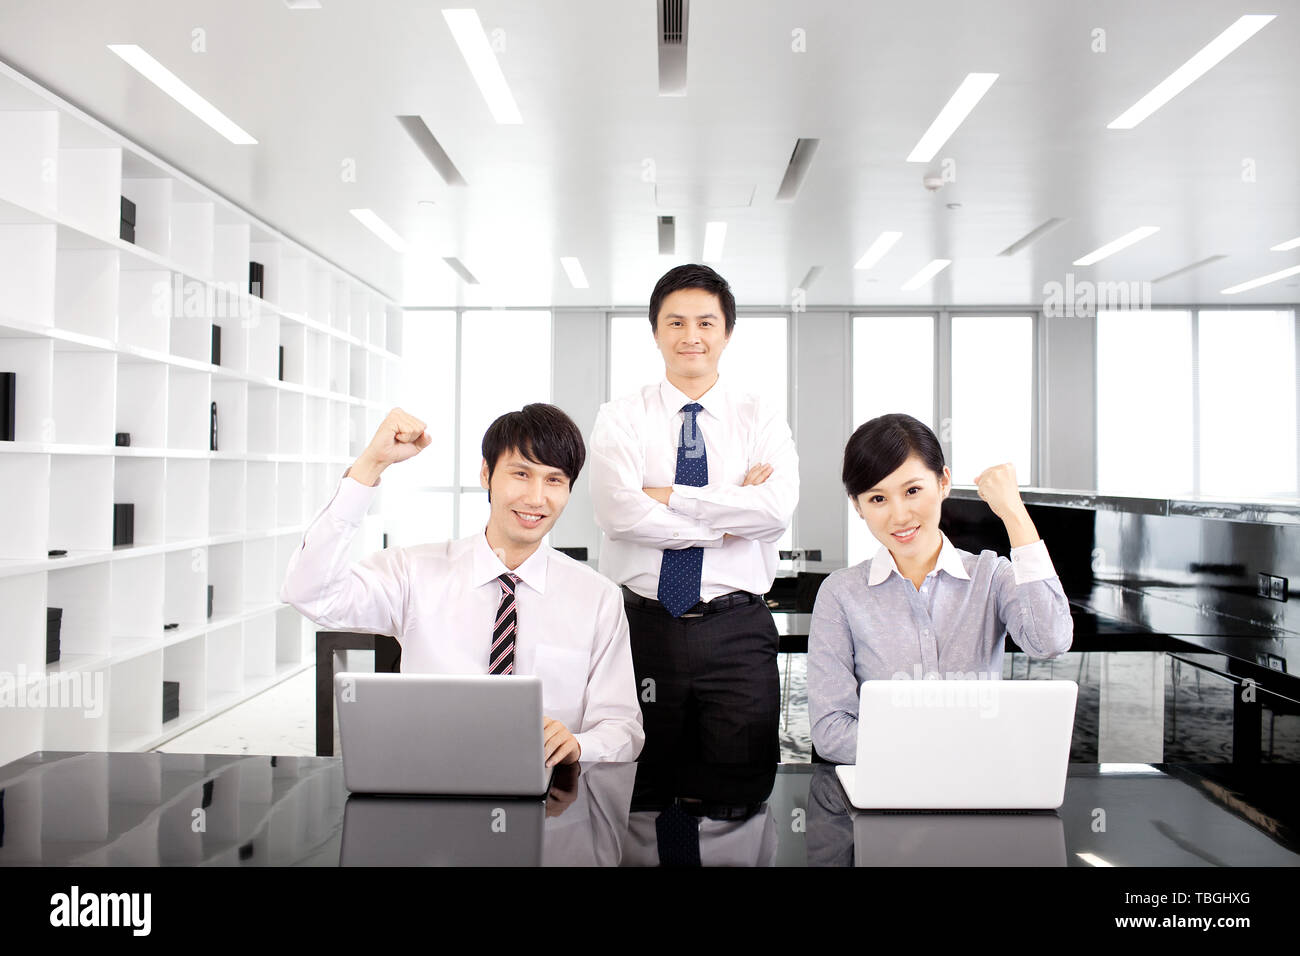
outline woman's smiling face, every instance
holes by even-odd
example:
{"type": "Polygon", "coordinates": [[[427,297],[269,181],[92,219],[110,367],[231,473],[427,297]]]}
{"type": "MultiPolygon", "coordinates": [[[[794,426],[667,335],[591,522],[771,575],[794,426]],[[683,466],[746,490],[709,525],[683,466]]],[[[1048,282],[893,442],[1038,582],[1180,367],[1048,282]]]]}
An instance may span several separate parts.
{"type": "Polygon", "coordinates": [[[941,475],[931,470],[917,454],[913,453],[898,468],[853,500],[855,508],[875,538],[887,547],[899,565],[929,559],[936,556],[941,546],[939,523],[942,501],[947,497],[951,484],[950,470],[945,466],[941,475]]]}

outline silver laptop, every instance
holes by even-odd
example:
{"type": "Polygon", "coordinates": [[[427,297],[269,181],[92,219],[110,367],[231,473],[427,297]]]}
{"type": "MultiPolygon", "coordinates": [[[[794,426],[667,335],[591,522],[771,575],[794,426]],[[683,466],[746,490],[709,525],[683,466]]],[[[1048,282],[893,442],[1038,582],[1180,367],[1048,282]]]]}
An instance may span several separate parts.
{"type": "Polygon", "coordinates": [[[860,809],[899,810],[1053,810],[1062,805],[1078,687],[1074,681],[930,680],[871,680],[861,684],[856,765],[835,768],[851,804],[860,809]]]}
{"type": "Polygon", "coordinates": [[[552,770],[545,766],[542,727],[542,681],[536,676],[440,675],[425,674],[344,672],[335,675],[335,692],[341,743],[345,786],[355,793],[478,796],[545,796],[552,770]]]}

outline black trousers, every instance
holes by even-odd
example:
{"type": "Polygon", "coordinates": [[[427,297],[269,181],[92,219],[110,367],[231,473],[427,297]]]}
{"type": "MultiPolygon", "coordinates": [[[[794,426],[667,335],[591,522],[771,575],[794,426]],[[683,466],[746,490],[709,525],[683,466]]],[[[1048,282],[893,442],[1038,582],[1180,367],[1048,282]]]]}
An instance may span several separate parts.
{"type": "Polygon", "coordinates": [[[673,618],[665,609],[626,604],[632,654],[646,737],[640,760],[670,762],[700,761],[706,763],[777,763],[779,759],[779,721],[780,699],[777,659],[779,637],[769,609],[761,601],[695,617],[673,618]]]}

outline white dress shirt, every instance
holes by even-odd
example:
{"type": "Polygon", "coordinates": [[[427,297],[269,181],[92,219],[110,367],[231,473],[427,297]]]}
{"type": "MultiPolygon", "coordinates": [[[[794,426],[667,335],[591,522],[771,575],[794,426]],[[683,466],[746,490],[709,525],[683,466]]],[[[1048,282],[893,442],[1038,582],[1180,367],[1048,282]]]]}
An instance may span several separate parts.
{"type": "MultiPolygon", "coordinates": [[[[447,674],[487,674],[492,631],[503,590],[497,576],[508,572],[481,532],[456,541],[385,549],[349,565],[348,548],[377,490],[344,476],[333,498],[308,526],[301,545],[289,561],[280,597],[323,628],[393,635],[402,644],[402,671],[447,674]]],[[[563,723],[579,741],[582,762],[634,760],[644,739],[623,602],[618,588],[589,567],[543,545],[512,572],[521,579],[516,589],[518,628],[514,673],[542,678],[544,714],[563,723]]]]}
{"type": "Polygon", "coordinates": [[[600,554],[600,571],[645,598],[656,599],[663,549],[703,547],[701,599],[706,602],[733,590],[764,594],[772,585],[778,558],[776,544],[789,525],[798,500],[798,458],[788,424],[760,397],[733,392],[721,378],[697,401],[702,407],[695,420],[706,450],[709,483],[702,488],[675,484],[677,453],[684,417],[682,408],[693,401],[666,380],[601,406],[592,432],[590,486],[596,520],[605,535],[600,554]],[[750,468],[762,462],[774,467],[771,476],[762,485],[740,486],[750,468]],[[667,506],[644,493],[645,487],[672,487],[667,506]]]}

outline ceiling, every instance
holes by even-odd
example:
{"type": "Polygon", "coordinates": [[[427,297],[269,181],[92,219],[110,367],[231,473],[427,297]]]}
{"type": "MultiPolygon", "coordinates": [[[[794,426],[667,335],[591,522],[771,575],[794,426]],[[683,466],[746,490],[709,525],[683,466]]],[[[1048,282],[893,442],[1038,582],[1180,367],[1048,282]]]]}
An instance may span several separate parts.
{"type": "Polygon", "coordinates": [[[839,0],[697,0],[690,10],[686,97],[659,97],[654,0],[515,0],[478,5],[524,123],[498,126],[473,82],[437,4],[419,0],[321,0],[321,9],[293,10],[280,0],[6,0],[0,7],[0,58],[241,206],[404,304],[415,306],[643,306],[655,279],[673,261],[699,261],[707,220],[729,223],[720,268],[742,305],[783,306],[811,266],[822,266],[806,305],[1041,305],[1051,282],[1146,282],[1212,256],[1225,257],[1149,287],[1152,304],[1299,302],[1300,276],[1231,297],[1219,293],[1227,286],[1300,263],[1300,251],[1270,252],[1269,247],[1300,234],[1300,3],[1184,0],[854,2],[839,0]],[[1275,21],[1132,131],[1108,130],[1105,125],[1245,13],[1276,13],[1275,21]],[[145,81],[105,46],[138,43],[258,139],[257,146],[233,146],[145,81]],[[907,154],[968,72],[999,72],[998,81],[930,164],[908,163],[907,154]],[[394,117],[420,114],[467,182],[446,186],[394,117]],[[797,199],[779,203],[774,197],[797,137],[821,139],[797,199]],[[1071,261],[1138,226],[1159,225],[1158,234],[1092,267],[1071,261]],[[371,207],[412,244],[405,257],[390,249],[348,214],[355,207],[371,207]],[[885,229],[904,236],[874,270],[853,269],[865,249],[885,229]],[[954,261],[934,282],[908,293],[900,285],[936,256],[954,261]],[[1068,221],[1013,256],[997,254],[1051,216],[1068,221]],[[656,218],[677,218],[677,257],[658,256],[656,218]],[[571,289],[558,257],[579,257],[591,288],[571,289]],[[468,286],[443,264],[455,255],[481,280],[468,286]],[[921,178],[947,169],[951,181],[929,193],[921,178]]]}

